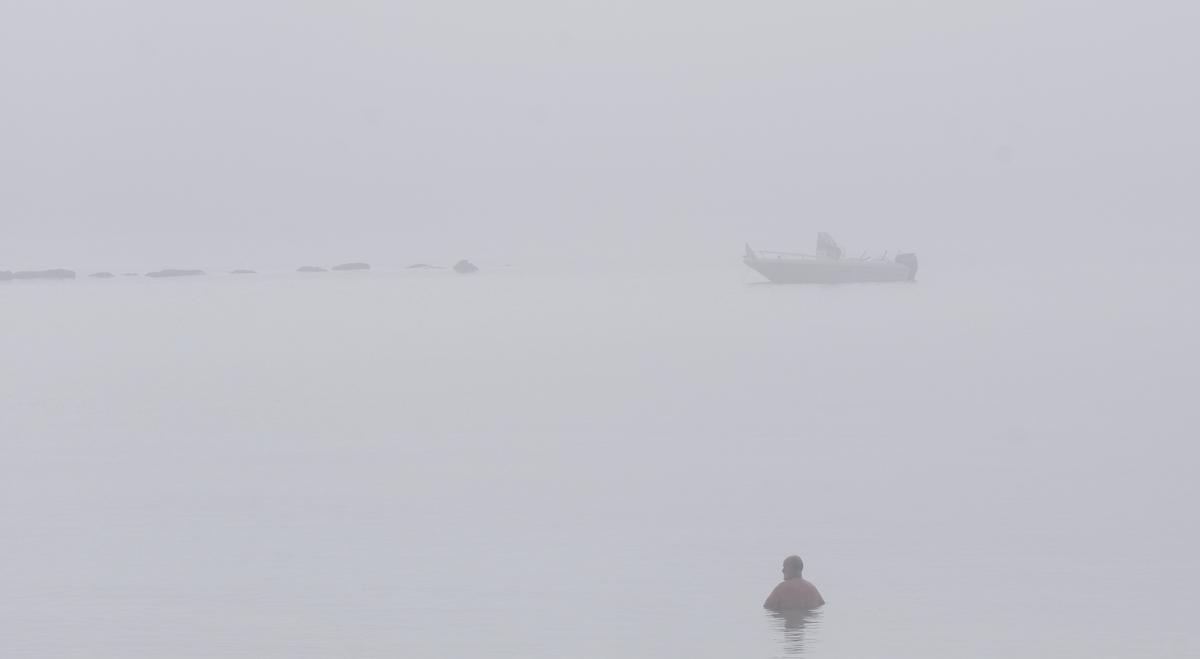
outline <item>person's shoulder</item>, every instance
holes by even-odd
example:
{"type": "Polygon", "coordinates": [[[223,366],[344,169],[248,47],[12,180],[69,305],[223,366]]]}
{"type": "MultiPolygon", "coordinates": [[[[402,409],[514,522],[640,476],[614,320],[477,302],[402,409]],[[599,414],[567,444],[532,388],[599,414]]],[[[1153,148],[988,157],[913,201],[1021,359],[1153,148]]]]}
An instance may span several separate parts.
{"type": "Polygon", "coordinates": [[[781,600],[784,594],[786,582],[781,582],[773,589],[764,603],[764,608],[775,610],[779,610],[781,607],[781,600]]]}
{"type": "Polygon", "coordinates": [[[823,597],[817,587],[812,583],[805,580],[803,585],[805,590],[812,599],[815,606],[819,606],[825,604],[823,597]]]}

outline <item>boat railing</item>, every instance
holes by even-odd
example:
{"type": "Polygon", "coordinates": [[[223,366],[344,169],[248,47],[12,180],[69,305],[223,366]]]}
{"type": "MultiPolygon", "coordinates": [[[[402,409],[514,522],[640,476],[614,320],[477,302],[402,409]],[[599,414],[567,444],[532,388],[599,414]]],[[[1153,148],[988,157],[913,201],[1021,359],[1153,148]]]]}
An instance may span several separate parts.
{"type": "Polygon", "coordinates": [[[814,259],[818,258],[816,255],[803,253],[798,253],[777,251],[759,250],[754,250],[756,254],[778,256],[785,256],[801,258],[814,259]]]}
{"type": "MultiPolygon", "coordinates": [[[[746,258],[765,258],[770,257],[781,258],[785,257],[803,260],[829,260],[828,257],[807,253],[803,253],[752,249],[748,244],[746,247],[746,258]]],[[[872,257],[865,250],[862,255],[857,257],[845,257],[838,259],[832,259],[837,261],[858,262],[887,261],[888,252],[884,252],[882,256],[872,257]]]]}

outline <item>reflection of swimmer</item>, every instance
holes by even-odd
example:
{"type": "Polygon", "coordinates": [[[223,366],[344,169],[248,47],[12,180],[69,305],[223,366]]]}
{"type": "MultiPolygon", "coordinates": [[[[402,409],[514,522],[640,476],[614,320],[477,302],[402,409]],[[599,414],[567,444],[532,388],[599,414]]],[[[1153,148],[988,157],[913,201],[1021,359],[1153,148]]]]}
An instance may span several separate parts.
{"type": "Polygon", "coordinates": [[[772,592],[764,603],[764,608],[776,611],[789,611],[810,610],[822,606],[825,602],[816,587],[802,577],[804,565],[800,557],[795,555],[785,558],[782,571],[784,579],[772,592]]]}
{"type": "Polygon", "coordinates": [[[806,628],[819,628],[822,613],[818,610],[804,609],[806,610],[780,611],[771,611],[768,615],[772,618],[777,629],[781,632],[783,648],[787,656],[798,656],[804,654],[807,645],[806,628]]]}

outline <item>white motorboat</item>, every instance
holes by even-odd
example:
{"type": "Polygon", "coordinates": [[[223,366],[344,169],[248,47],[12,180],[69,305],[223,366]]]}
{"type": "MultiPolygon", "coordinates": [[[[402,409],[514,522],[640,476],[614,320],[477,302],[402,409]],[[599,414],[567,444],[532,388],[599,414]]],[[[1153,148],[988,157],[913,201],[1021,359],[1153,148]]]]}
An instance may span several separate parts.
{"type": "Polygon", "coordinates": [[[918,266],[916,255],[911,253],[900,254],[889,260],[886,254],[877,258],[845,258],[841,249],[828,233],[819,233],[816,254],[806,254],[786,252],[757,251],[746,245],[743,262],[773,283],[838,283],[914,281],[918,266]]]}

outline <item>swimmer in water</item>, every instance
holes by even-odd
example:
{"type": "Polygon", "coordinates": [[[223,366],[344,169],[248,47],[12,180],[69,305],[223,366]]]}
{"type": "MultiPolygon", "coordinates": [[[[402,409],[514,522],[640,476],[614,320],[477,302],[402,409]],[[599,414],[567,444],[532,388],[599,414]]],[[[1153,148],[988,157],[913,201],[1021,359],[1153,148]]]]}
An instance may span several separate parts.
{"type": "Polygon", "coordinates": [[[776,611],[810,610],[823,606],[825,602],[816,587],[802,577],[804,565],[802,559],[798,556],[788,556],[784,561],[782,570],[784,581],[777,585],[763,604],[764,608],[776,611]]]}

